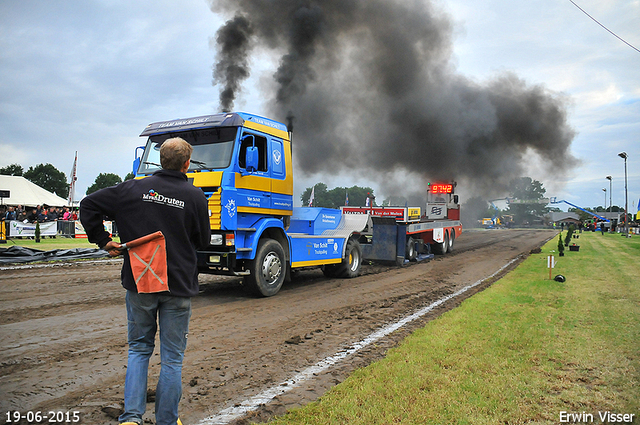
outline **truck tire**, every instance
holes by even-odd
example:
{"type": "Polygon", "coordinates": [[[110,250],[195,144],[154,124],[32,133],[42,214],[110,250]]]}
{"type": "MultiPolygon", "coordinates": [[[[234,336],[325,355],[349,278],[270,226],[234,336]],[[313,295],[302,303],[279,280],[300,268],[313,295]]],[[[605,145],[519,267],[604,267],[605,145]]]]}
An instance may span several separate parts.
{"type": "Polygon", "coordinates": [[[337,267],[335,271],[335,276],[345,278],[352,278],[358,276],[362,262],[362,251],[359,242],[353,239],[348,240],[345,252],[345,257],[342,262],[337,267]]]}
{"type": "Polygon", "coordinates": [[[285,278],[286,272],[286,263],[284,251],[280,243],[272,239],[264,239],[259,242],[255,259],[249,262],[249,267],[250,275],[245,278],[245,284],[250,291],[257,296],[268,297],[275,295],[281,288],[285,278]]]}
{"type": "Polygon", "coordinates": [[[432,250],[434,254],[443,255],[447,253],[449,243],[449,239],[448,232],[444,231],[444,239],[442,243],[436,243],[432,244],[432,250]]]}
{"type": "Polygon", "coordinates": [[[415,261],[417,257],[417,253],[415,244],[415,240],[411,237],[409,237],[407,241],[405,253],[405,258],[410,261],[415,261]]]}
{"type": "Polygon", "coordinates": [[[454,248],[453,248],[455,240],[455,231],[451,231],[449,237],[449,241],[447,249],[448,254],[449,253],[453,252],[454,248]]]}

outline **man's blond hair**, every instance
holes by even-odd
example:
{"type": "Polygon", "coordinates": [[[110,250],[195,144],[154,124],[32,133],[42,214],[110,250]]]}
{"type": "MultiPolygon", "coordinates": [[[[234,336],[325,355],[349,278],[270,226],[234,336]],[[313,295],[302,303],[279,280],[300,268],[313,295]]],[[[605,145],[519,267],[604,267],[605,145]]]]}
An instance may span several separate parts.
{"type": "Polygon", "coordinates": [[[193,151],[193,147],[183,139],[179,137],[175,137],[166,140],[162,145],[160,149],[160,162],[163,169],[181,171],[186,161],[190,159],[193,151]]]}

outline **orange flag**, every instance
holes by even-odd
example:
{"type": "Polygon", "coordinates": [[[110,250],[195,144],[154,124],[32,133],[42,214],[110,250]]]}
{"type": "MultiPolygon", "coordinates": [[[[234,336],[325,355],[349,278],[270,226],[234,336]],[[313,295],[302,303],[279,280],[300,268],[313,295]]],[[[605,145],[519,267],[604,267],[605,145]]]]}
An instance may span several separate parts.
{"type": "Polygon", "coordinates": [[[124,245],[128,250],[131,267],[136,284],[138,293],[153,293],[169,291],[167,273],[166,246],[164,237],[161,230],[152,234],[144,236],[129,242],[124,245]]]}

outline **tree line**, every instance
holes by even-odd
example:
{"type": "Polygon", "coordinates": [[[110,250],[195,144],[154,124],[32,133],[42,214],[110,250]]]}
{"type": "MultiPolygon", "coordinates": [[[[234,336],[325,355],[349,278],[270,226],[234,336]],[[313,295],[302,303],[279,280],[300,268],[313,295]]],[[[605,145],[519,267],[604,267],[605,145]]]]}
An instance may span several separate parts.
{"type": "MultiPolygon", "coordinates": [[[[531,202],[523,203],[510,203],[506,209],[498,211],[486,197],[476,196],[462,201],[462,222],[469,226],[473,226],[483,218],[501,217],[507,215],[512,217],[515,224],[532,224],[538,222],[543,216],[551,211],[560,211],[560,208],[548,207],[546,203],[537,203],[536,201],[545,198],[546,190],[542,182],[528,177],[520,177],[509,182],[507,194],[500,200],[508,198],[531,202]]],[[[300,198],[303,206],[308,206],[312,191],[314,195],[313,206],[331,208],[338,208],[345,205],[358,206],[364,206],[368,196],[373,200],[372,205],[395,206],[420,206],[424,208],[426,200],[417,202],[415,198],[408,202],[406,198],[397,195],[391,196],[380,203],[376,202],[373,189],[369,187],[336,187],[330,190],[325,183],[320,182],[311,187],[306,188],[300,198]]],[[[569,208],[569,212],[576,210],[582,220],[594,217],[574,208],[569,208]]],[[[595,212],[604,212],[604,207],[598,207],[594,209],[585,208],[595,212]]],[[[623,210],[613,205],[611,211],[615,212],[623,210]]]]}
{"type": "Polygon", "coordinates": [[[320,182],[311,187],[306,188],[300,198],[303,206],[309,205],[312,191],[314,195],[313,206],[328,208],[338,208],[345,205],[364,206],[368,196],[374,199],[375,204],[374,190],[369,187],[360,187],[356,186],[348,187],[336,187],[329,190],[326,184],[320,182]]]}
{"type": "MultiPolygon", "coordinates": [[[[29,167],[27,171],[19,164],[13,164],[0,168],[0,175],[21,176],[46,190],[66,199],[69,194],[70,184],[65,173],[59,170],[51,164],[47,163],[29,167]]],[[[112,186],[121,183],[123,179],[115,173],[100,173],[96,178],[93,184],[89,186],[86,192],[87,195],[100,189],[112,186]]],[[[123,180],[128,180],[134,178],[133,173],[130,172],[123,180]]]]}
{"type": "MultiPolygon", "coordinates": [[[[303,206],[308,205],[312,192],[314,196],[313,206],[329,208],[338,208],[346,205],[365,206],[367,198],[371,199],[372,205],[390,205],[401,206],[407,204],[407,199],[400,196],[391,196],[379,203],[375,199],[374,190],[370,187],[361,187],[357,186],[328,188],[326,184],[321,182],[305,189],[300,198],[303,206]]],[[[48,163],[29,167],[27,171],[19,164],[13,164],[0,168],[0,175],[21,176],[41,187],[63,198],[68,198],[69,192],[69,184],[66,174],[48,163]]],[[[513,216],[514,222],[519,223],[531,223],[551,211],[561,211],[557,208],[548,207],[544,204],[529,203],[527,204],[510,204],[505,211],[497,211],[498,215],[508,214],[513,216]]],[[[510,181],[508,197],[523,200],[535,200],[544,198],[546,190],[541,182],[528,177],[522,177],[510,181]]],[[[489,200],[479,197],[472,197],[463,201],[462,213],[463,222],[474,223],[485,217],[493,217],[496,211],[491,205],[489,200]]],[[[87,195],[101,189],[121,183],[123,179],[115,173],[100,173],[86,191],[87,195]]],[[[623,208],[616,206],[606,208],[599,206],[595,208],[584,208],[590,211],[599,213],[608,211],[617,212],[624,212],[623,208]]],[[[581,220],[592,218],[587,213],[570,207],[567,211],[574,211],[580,215],[581,220]]],[[[124,180],[134,179],[134,175],[131,171],[125,176],[124,180]]],[[[410,206],[420,206],[413,203],[409,201],[410,206]]]]}

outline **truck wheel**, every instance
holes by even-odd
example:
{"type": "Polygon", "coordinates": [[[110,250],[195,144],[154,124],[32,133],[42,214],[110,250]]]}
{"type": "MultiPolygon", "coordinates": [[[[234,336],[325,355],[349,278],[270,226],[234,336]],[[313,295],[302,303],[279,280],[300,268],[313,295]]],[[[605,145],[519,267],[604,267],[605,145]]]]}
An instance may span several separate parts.
{"type": "Polygon", "coordinates": [[[405,258],[409,260],[410,261],[415,261],[417,257],[417,252],[415,246],[415,240],[411,237],[409,237],[407,243],[406,247],[405,258]]]}
{"type": "Polygon", "coordinates": [[[450,231],[449,241],[447,251],[449,253],[453,252],[453,247],[455,239],[455,233],[453,230],[451,233],[450,231]]]}
{"type": "Polygon", "coordinates": [[[285,272],[286,262],[283,248],[278,242],[272,239],[266,239],[259,242],[255,259],[249,263],[250,275],[246,277],[245,282],[248,289],[256,295],[266,297],[275,295],[281,288],[285,278],[285,272]]]}
{"type": "Polygon", "coordinates": [[[345,257],[338,267],[337,267],[335,275],[338,277],[349,278],[357,277],[361,268],[362,258],[362,253],[360,245],[357,240],[351,239],[347,242],[345,253],[345,257]]]}
{"type": "Polygon", "coordinates": [[[434,254],[442,255],[446,254],[447,250],[448,250],[449,240],[448,232],[444,231],[444,239],[442,243],[434,243],[432,246],[432,250],[434,254]]]}

